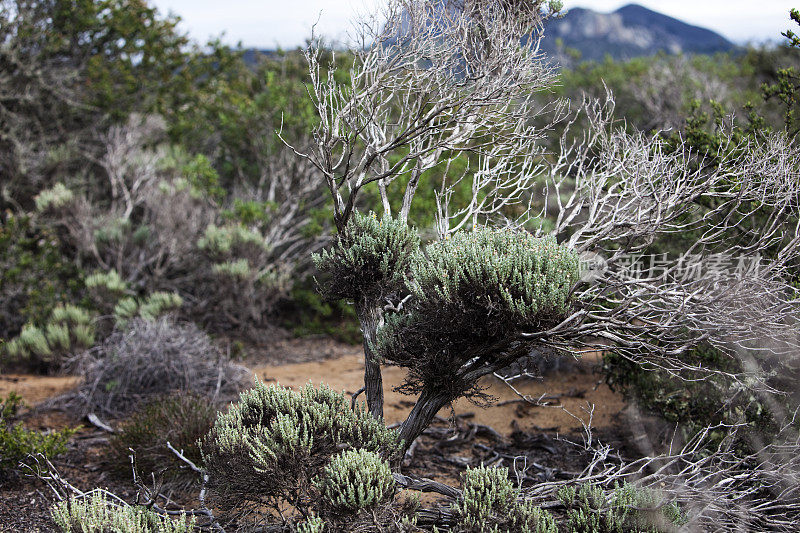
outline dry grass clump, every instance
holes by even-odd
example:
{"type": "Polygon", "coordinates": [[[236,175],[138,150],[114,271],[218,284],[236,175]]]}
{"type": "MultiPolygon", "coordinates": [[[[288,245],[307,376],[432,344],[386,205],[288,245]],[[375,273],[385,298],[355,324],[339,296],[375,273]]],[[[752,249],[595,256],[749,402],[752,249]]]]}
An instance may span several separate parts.
{"type": "Polygon", "coordinates": [[[209,403],[208,399],[195,394],[182,392],[151,400],[133,414],[110,439],[110,450],[113,464],[128,478],[132,472],[129,457],[132,449],[135,453],[136,465],[140,475],[147,476],[154,473],[172,486],[180,488],[188,487],[199,480],[198,475],[193,471],[167,447],[168,442],[176,449],[181,450],[184,456],[196,464],[200,464],[202,457],[197,443],[210,431],[217,414],[215,406],[209,403]]]}
{"type": "Polygon", "coordinates": [[[179,391],[189,392],[209,398],[212,402],[236,394],[249,377],[248,370],[225,359],[206,334],[192,324],[178,324],[165,318],[154,320],[132,319],[123,330],[115,331],[99,346],[87,352],[78,361],[78,370],[85,378],[82,384],[72,395],[72,402],[85,412],[93,411],[115,416],[127,414],[142,401],[179,391]]]}

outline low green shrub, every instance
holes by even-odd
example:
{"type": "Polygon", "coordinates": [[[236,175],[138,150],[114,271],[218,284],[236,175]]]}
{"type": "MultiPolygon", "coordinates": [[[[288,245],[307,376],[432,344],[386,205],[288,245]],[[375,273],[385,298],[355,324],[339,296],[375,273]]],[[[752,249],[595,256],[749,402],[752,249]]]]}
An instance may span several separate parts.
{"type": "MultiPolygon", "coordinates": [[[[376,497],[389,493],[384,467],[377,462],[377,456],[388,460],[396,453],[399,445],[396,432],[389,430],[360,407],[351,410],[349,398],[324,386],[318,388],[308,385],[297,391],[257,382],[255,387],[242,393],[239,400],[227,412],[219,414],[213,428],[202,444],[203,463],[209,478],[207,487],[215,505],[229,520],[248,512],[262,519],[272,510],[278,509],[287,502],[305,515],[320,506],[321,499],[314,481],[329,465],[331,459],[342,451],[357,450],[377,454],[369,462],[371,473],[380,476],[371,496],[376,497]]],[[[329,476],[318,481],[323,493],[351,478],[345,470],[335,477],[328,469],[329,476]]],[[[365,457],[346,455],[336,460],[334,464],[349,468],[353,476],[352,469],[365,457]]],[[[372,499],[361,494],[356,500],[343,504],[356,506],[372,499]]]]}
{"type": "Polygon", "coordinates": [[[663,533],[675,532],[687,521],[675,502],[665,502],[654,492],[626,483],[617,487],[608,498],[600,486],[585,484],[578,487],[564,487],[558,492],[558,497],[567,508],[567,532],[572,533],[663,533]]]}
{"type": "Polygon", "coordinates": [[[195,519],[181,516],[174,519],[163,517],[143,507],[127,505],[121,502],[113,502],[107,499],[103,492],[96,492],[87,497],[71,499],[57,503],[51,510],[51,515],[55,523],[63,533],[189,533],[195,530],[195,519]]]}
{"type": "Polygon", "coordinates": [[[316,516],[312,516],[303,522],[299,523],[296,527],[296,533],[323,533],[325,530],[325,523],[320,517],[316,516]]]}
{"type": "Polygon", "coordinates": [[[123,469],[126,474],[130,474],[129,449],[133,449],[138,469],[145,475],[156,473],[168,482],[187,484],[197,480],[197,474],[189,469],[166,445],[167,441],[195,464],[200,464],[202,459],[198,443],[210,430],[216,416],[216,410],[208,399],[194,394],[181,393],[155,399],[134,413],[111,438],[110,447],[113,463],[123,469]]]}
{"type": "Polygon", "coordinates": [[[346,451],[332,458],[315,483],[323,498],[334,513],[341,514],[357,513],[362,510],[369,510],[391,501],[396,491],[396,485],[388,463],[374,452],[360,449],[346,451]]]}
{"type": "Polygon", "coordinates": [[[75,431],[74,429],[67,429],[45,433],[25,429],[17,419],[19,411],[23,404],[21,398],[12,391],[0,404],[0,480],[9,477],[16,469],[20,462],[30,455],[41,454],[47,457],[54,457],[66,451],[66,444],[75,431]]]}
{"type": "Polygon", "coordinates": [[[463,533],[498,533],[502,532],[515,533],[557,533],[555,520],[548,512],[520,498],[520,491],[509,481],[507,468],[489,468],[483,466],[467,470],[463,477],[461,499],[455,503],[456,531],[463,533]]]}

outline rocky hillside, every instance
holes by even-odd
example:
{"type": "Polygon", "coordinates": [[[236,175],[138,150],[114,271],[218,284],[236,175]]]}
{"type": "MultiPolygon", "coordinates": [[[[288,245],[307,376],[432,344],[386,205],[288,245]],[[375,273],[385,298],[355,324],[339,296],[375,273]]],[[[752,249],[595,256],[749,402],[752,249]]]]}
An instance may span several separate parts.
{"type": "Polygon", "coordinates": [[[543,51],[563,64],[574,60],[576,50],[580,53],[579,58],[585,60],[602,60],[607,54],[616,59],[629,59],[633,57],[651,55],[658,52],[708,54],[731,51],[737,47],[724,37],[710,30],[692,25],[632,3],[610,13],[601,13],[582,8],[572,8],[562,19],[552,20],[546,27],[543,51]]]}

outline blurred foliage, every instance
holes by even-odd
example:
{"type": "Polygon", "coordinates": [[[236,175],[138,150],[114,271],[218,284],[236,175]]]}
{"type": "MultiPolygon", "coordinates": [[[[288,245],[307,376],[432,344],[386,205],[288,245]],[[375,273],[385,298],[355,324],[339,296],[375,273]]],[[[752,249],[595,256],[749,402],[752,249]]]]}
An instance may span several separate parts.
{"type": "MultiPolygon", "coordinates": [[[[800,108],[800,69],[796,66],[788,66],[777,70],[775,83],[763,83],[762,88],[766,99],[776,99],[780,101],[784,109],[784,123],[787,130],[792,134],[800,133],[800,116],[796,113],[800,108]]],[[[785,47],[790,50],[800,50],[800,37],[791,30],[788,30],[782,34],[786,37],[785,47]]],[[[790,12],[790,18],[800,27],[800,11],[793,8],[790,12]]]]}
{"type": "Polygon", "coordinates": [[[363,343],[363,338],[355,311],[353,306],[342,300],[329,301],[319,294],[313,279],[308,278],[295,282],[290,298],[282,306],[278,313],[281,318],[282,325],[291,331],[294,335],[302,337],[306,336],[323,335],[329,336],[339,341],[355,345],[363,343]]]}
{"type": "Polygon", "coordinates": [[[56,305],[73,301],[80,296],[83,283],[80,269],[63,250],[56,233],[48,228],[37,225],[29,216],[8,214],[5,221],[0,221],[0,312],[0,339],[10,339],[20,333],[23,325],[28,322],[42,323],[56,305]]]}
{"type": "Polygon", "coordinates": [[[778,424],[764,398],[758,396],[733,379],[730,374],[742,372],[742,364],[709,346],[702,346],[680,356],[681,360],[696,367],[720,371],[709,378],[704,370],[681,373],[683,380],[662,369],[634,363],[614,353],[604,354],[603,367],[607,382],[612,389],[634,399],[643,407],[668,421],[679,425],[685,438],[692,437],[698,431],[710,426],[718,428],[709,436],[712,444],[721,440],[727,435],[731,426],[738,425],[747,429],[746,434],[764,437],[773,434],[778,428],[778,424]]]}
{"type": "Polygon", "coordinates": [[[567,508],[567,531],[575,533],[667,533],[679,530],[688,520],[676,502],[666,501],[659,495],[651,490],[640,488],[628,483],[617,485],[608,497],[600,486],[587,483],[578,487],[564,486],[558,492],[559,501],[567,508]]]}

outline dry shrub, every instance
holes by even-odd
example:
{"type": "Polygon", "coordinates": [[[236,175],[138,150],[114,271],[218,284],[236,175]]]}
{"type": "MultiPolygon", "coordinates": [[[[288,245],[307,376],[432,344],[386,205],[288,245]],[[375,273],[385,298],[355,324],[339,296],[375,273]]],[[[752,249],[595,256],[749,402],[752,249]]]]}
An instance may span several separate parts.
{"type": "Polygon", "coordinates": [[[78,372],[86,377],[83,382],[72,398],[84,412],[94,411],[113,416],[128,413],[143,400],[178,392],[189,392],[216,400],[236,394],[249,377],[248,370],[225,359],[206,334],[192,324],[177,324],[164,317],[156,320],[132,319],[125,329],[111,334],[104,343],[83,355],[78,363],[78,372]]]}
{"type": "Polygon", "coordinates": [[[217,413],[215,408],[206,398],[193,394],[176,393],[171,395],[154,399],[131,416],[111,439],[110,446],[114,464],[126,475],[130,475],[129,449],[134,450],[137,469],[141,475],[147,476],[151,473],[174,485],[187,486],[198,480],[198,476],[166,446],[168,441],[175,449],[181,450],[184,456],[197,464],[201,462],[202,458],[197,442],[207,434],[213,425],[217,413]]]}

